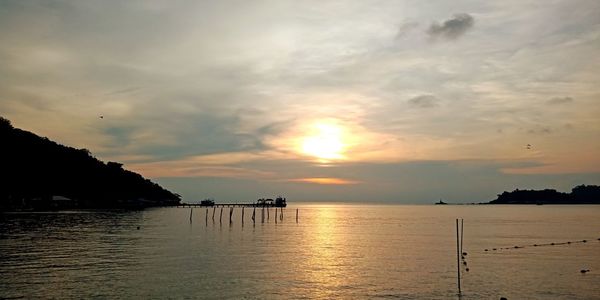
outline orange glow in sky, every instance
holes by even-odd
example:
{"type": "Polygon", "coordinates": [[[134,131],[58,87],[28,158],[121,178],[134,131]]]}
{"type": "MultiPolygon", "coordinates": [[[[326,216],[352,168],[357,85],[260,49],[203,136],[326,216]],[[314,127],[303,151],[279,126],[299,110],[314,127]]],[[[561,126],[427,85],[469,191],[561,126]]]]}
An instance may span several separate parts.
{"type": "Polygon", "coordinates": [[[338,125],[330,123],[316,123],[307,136],[302,139],[301,144],[301,152],[307,155],[315,157],[323,161],[327,161],[341,159],[345,158],[344,153],[348,145],[344,141],[344,136],[342,127],[338,125]]]}
{"type": "Polygon", "coordinates": [[[294,179],[288,181],[296,182],[315,183],[315,184],[336,185],[349,185],[358,184],[359,182],[351,180],[342,179],[342,178],[320,177],[314,177],[310,178],[306,178],[294,179]]]}

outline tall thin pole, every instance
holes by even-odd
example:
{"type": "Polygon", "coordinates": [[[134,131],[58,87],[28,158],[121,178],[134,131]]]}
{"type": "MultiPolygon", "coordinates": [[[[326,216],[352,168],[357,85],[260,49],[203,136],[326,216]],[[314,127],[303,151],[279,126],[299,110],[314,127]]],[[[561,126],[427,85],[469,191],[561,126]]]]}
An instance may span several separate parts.
{"type": "Polygon", "coordinates": [[[242,206],[242,218],[241,216],[242,226],[244,223],[244,206],[242,206]]]}
{"type": "Polygon", "coordinates": [[[214,224],[215,218],[215,216],[216,206],[213,206],[212,220],[214,224]]]}
{"type": "Polygon", "coordinates": [[[219,220],[221,225],[222,221],[223,207],[224,206],[221,206],[220,213],[220,219],[219,220]]]}
{"type": "Polygon", "coordinates": [[[461,256],[462,256],[464,252],[463,251],[463,238],[464,236],[463,231],[463,227],[464,221],[461,217],[461,224],[460,241],[460,250],[461,256]]]}
{"type": "Polygon", "coordinates": [[[233,205],[232,207],[230,207],[229,222],[231,225],[232,221],[232,217],[234,209],[233,205]]]}
{"type": "Polygon", "coordinates": [[[298,223],[298,207],[296,210],[296,223],[298,223]]]}
{"type": "Polygon", "coordinates": [[[458,290],[459,296],[461,293],[461,288],[460,269],[460,248],[459,229],[459,221],[460,220],[456,219],[456,235],[457,255],[457,276],[458,290]]]}
{"type": "Polygon", "coordinates": [[[205,222],[207,226],[208,218],[208,207],[206,208],[205,221],[205,222]]]}
{"type": "Polygon", "coordinates": [[[190,222],[191,224],[192,222],[192,221],[193,207],[192,209],[191,207],[190,214],[190,218],[189,216],[190,222]]]}

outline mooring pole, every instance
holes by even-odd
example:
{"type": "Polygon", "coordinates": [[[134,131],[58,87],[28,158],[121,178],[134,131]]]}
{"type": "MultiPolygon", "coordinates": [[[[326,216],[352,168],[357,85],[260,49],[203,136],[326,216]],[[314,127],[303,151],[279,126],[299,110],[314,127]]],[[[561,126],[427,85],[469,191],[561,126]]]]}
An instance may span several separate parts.
{"type": "Polygon", "coordinates": [[[216,206],[213,206],[212,220],[214,224],[215,218],[215,216],[216,206]]]}
{"type": "Polygon", "coordinates": [[[280,221],[283,221],[283,206],[280,210],[280,221]]]}
{"type": "Polygon", "coordinates": [[[229,222],[231,225],[232,223],[232,216],[234,211],[234,207],[232,207],[234,206],[230,207],[229,222]]]}
{"type": "Polygon", "coordinates": [[[252,218],[253,224],[255,224],[255,216],[256,208],[255,205],[253,209],[252,218]]]}
{"type": "Polygon", "coordinates": [[[192,209],[191,207],[190,214],[190,218],[189,216],[190,222],[191,224],[192,222],[192,221],[193,207],[192,209]]]}
{"type": "Polygon", "coordinates": [[[464,219],[461,218],[461,224],[460,241],[460,250],[461,256],[464,260],[463,251],[463,236],[464,238],[463,229],[464,219]]]}
{"type": "Polygon", "coordinates": [[[265,219],[265,212],[264,214],[265,210],[265,208],[263,205],[261,213],[261,222],[264,223],[265,219]]]}
{"type": "Polygon", "coordinates": [[[241,218],[242,222],[242,226],[244,223],[244,206],[242,206],[242,216],[241,218]]]}
{"type": "Polygon", "coordinates": [[[296,223],[298,223],[298,207],[296,210],[296,223]]]}
{"type": "Polygon", "coordinates": [[[460,269],[460,248],[459,229],[459,221],[460,220],[456,219],[456,243],[457,249],[456,247],[457,253],[457,276],[458,290],[458,294],[461,295],[461,288],[460,269]]]}
{"type": "Polygon", "coordinates": [[[223,212],[223,208],[221,205],[220,214],[220,219],[219,220],[221,224],[222,222],[222,216],[223,212]]]}
{"type": "Polygon", "coordinates": [[[267,222],[268,222],[270,218],[269,207],[266,208],[267,212],[267,222]]]}
{"type": "Polygon", "coordinates": [[[208,218],[208,207],[206,208],[205,221],[205,222],[207,226],[208,218]]]}

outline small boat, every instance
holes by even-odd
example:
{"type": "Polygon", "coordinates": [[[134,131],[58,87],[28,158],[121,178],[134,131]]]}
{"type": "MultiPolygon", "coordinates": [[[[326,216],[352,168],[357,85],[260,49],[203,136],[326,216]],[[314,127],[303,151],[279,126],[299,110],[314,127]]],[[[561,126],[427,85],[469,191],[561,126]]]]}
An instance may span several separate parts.
{"type": "Polygon", "coordinates": [[[448,203],[443,202],[440,198],[439,202],[436,202],[435,205],[445,205],[448,203]]]}

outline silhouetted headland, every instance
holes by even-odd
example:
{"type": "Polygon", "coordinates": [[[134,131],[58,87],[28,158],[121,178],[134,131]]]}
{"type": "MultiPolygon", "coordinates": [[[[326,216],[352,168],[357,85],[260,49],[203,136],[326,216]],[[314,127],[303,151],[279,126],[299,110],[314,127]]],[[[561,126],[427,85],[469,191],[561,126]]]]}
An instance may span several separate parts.
{"type": "Polygon", "coordinates": [[[123,169],[122,164],[115,162],[105,163],[93,157],[88,149],[78,149],[62,145],[24,130],[13,127],[9,120],[0,117],[0,139],[2,143],[0,150],[1,179],[0,188],[0,210],[42,210],[84,208],[142,208],[156,206],[175,205],[180,202],[180,196],[167,190],[136,173],[123,169]]]}
{"type": "Polygon", "coordinates": [[[488,203],[491,204],[536,204],[540,205],[545,204],[600,204],[600,186],[592,185],[581,185],[574,187],[570,193],[559,192],[553,189],[535,190],[521,190],[517,189],[511,192],[504,192],[498,195],[498,198],[488,203]]]}

